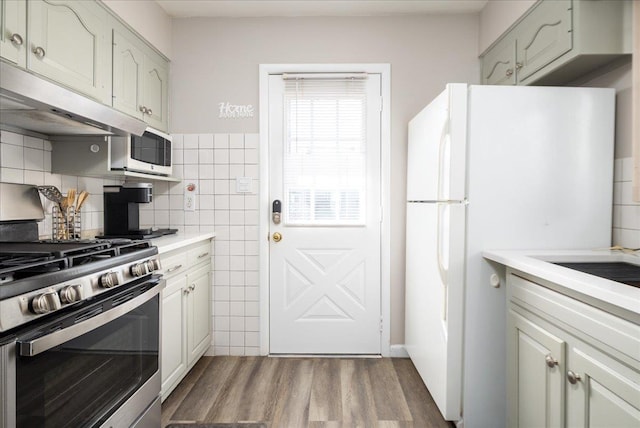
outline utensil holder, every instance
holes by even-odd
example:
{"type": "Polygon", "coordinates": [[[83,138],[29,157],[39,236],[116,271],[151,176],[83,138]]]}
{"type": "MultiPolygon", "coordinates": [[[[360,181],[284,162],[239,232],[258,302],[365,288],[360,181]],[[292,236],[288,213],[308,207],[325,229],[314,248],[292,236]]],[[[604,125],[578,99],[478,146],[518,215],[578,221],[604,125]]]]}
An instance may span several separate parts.
{"type": "Polygon", "coordinates": [[[79,240],[81,236],[81,217],[74,207],[70,207],[63,211],[59,206],[54,205],[52,212],[53,216],[52,223],[52,239],[56,241],[70,241],[79,240]]]}

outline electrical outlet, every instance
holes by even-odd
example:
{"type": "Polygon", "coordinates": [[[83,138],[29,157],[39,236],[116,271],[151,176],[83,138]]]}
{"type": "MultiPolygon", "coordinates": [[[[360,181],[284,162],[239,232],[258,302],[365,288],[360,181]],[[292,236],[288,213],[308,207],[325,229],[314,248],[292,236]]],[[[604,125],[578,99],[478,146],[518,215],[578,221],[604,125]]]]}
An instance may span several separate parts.
{"type": "Polygon", "coordinates": [[[190,192],[186,192],[184,196],[184,210],[187,211],[195,211],[196,207],[196,198],[195,193],[190,192]]]}
{"type": "Polygon", "coordinates": [[[184,211],[196,211],[196,188],[195,184],[191,183],[186,186],[184,196],[184,211]]]}

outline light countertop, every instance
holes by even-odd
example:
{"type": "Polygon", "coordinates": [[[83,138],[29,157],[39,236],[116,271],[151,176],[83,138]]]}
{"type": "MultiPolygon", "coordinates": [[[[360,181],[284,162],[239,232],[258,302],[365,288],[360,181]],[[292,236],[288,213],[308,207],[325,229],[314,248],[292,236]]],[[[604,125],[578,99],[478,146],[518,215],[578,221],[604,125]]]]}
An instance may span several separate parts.
{"type": "Polygon", "coordinates": [[[201,233],[184,233],[178,232],[178,233],[157,238],[151,240],[152,244],[158,247],[159,254],[165,253],[205,240],[215,238],[215,233],[211,232],[201,233]]]}
{"type": "Polygon", "coordinates": [[[558,285],[557,291],[598,307],[605,309],[618,308],[636,315],[640,314],[640,288],[605,279],[568,268],[553,264],[553,262],[625,262],[636,265],[640,265],[640,253],[625,252],[614,250],[509,250],[483,251],[484,258],[558,285]]]}

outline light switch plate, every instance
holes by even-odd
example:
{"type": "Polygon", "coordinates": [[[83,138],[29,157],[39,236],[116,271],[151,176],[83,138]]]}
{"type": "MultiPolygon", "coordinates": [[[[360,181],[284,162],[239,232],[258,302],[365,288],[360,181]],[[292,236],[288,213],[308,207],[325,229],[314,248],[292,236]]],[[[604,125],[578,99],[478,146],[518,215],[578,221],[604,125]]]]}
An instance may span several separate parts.
{"type": "Polygon", "coordinates": [[[236,177],[236,192],[239,193],[249,193],[251,192],[252,182],[252,178],[250,177],[236,177]]]}

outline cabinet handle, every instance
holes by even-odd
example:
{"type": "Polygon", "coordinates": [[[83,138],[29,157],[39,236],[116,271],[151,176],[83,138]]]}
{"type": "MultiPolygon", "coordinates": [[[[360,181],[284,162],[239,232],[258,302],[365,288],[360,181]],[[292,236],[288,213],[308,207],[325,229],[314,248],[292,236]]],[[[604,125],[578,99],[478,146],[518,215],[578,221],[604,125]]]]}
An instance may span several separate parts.
{"type": "Polygon", "coordinates": [[[575,384],[579,381],[581,381],[581,376],[577,374],[570,370],[567,372],[567,376],[568,380],[571,384],[575,384]]]}
{"type": "Polygon", "coordinates": [[[513,74],[513,70],[510,68],[506,70],[506,75],[507,77],[511,77],[513,74]]]}
{"type": "Polygon", "coordinates": [[[545,358],[546,365],[551,368],[559,364],[557,360],[554,359],[551,355],[547,355],[545,358]]]}
{"type": "Polygon", "coordinates": [[[195,288],[195,284],[193,284],[189,287],[189,291],[191,292],[194,291],[196,287],[195,288]]]}
{"type": "Polygon", "coordinates": [[[179,269],[182,268],[182,264],[178,264],[180,265],[177,265],[169,269],[167,269],[165,273],[170,273],[179,269]]]}
{"type": "Polygon", "coordinates": [[[34,54],[41,59],[45,57],[46,53],[44,49],[41,47],[39,46],[35,48],[34,47],[33,52],[34,54]]]}
{"type": "Polygon", "coordinates": [[[23,39],[19,34],[15,33],[10,36],[10,40],[14,45],[19,46],[23,45],[23,39]]]}
{"type": "Polygon", "coordinates": [[[205,257],[209,255],[209,252],[205,252],[207,253],[203,253],[196,257],[198,258],[196,259],[200,259],[205,257]]]}
{"type": "Polygon", "coordinates": [[[183,291],[183,292],[185,295],[190,293],[190,288],[188,287],[189,288],[185,288],[183,291]]]}
{"type": "Polygon", "coordinates": [[[148,110],[147,109],[146,107],[141,105],[139,108],[140,111],[144,114],[146,114],[148,110]]]}
{"type": "Polygon", "coordinates": [[[151,115],[152,113],[152,109],[147,109],[147,110],[146,114],[151,115]]]}
{"type": "Polygon", "coordinates": [[[518,71],[523,68],[523,64],[520,62],[516,62],[516,67],[515,67],[517,71],[518,71]]]}

